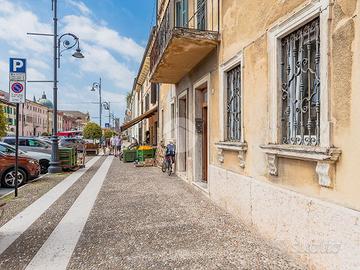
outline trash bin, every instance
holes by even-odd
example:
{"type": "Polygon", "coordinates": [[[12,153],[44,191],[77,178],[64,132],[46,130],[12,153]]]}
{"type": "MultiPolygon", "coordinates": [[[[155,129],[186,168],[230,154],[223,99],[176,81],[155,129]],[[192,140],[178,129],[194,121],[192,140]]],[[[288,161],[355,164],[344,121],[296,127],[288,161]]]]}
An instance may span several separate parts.
{"type": "Polygon", "coordinates": [[[137,158],[137,150],[123,150],[123,161],[126,162],[134,162],[137,158]]]}

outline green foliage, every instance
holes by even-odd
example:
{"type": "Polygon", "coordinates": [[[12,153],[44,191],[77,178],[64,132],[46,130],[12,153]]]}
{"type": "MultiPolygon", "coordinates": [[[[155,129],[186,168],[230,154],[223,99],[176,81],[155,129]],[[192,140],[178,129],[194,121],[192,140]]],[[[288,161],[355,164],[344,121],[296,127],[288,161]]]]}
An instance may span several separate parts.
{"type": "Polygon", "coordinates": [[[0,137],[2,137],[6,136],[6,132],[8,127],[8,122],[5,115],[3,106],[1,104],[0,106],[0,137]]]}
{"type": "Polygon", "coordinates": [[[50,134],[46,132],[44,132],[40,135],[45,137],[50,136],[50,134]]]}
{"type": "Polygon", "coordinates": [[[109,129],[105,129],[104,132],[104,137],[107,138],[111,138],[114,134],[115,136],[115,132],[109,129]]]}
{"type": "Polygon", "coordinates": [[[85,127],[84,126],[83,135],[84,139],[100,139],[102,135],[102,131],[101,127],[97,124],[92,122],[88,122],[90,123],[87,123],[85,127]]]}

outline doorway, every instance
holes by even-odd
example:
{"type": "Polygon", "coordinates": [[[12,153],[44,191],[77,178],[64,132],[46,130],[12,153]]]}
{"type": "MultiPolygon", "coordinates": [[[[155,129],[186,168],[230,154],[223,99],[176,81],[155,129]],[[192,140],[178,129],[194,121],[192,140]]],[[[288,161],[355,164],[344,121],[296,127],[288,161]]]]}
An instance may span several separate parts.
{"type": "Polygon", "coordinates": [[[194,178],[195,182],[203,188],[207,189],[208,177],[208,167],[209,154],[208,131],[209,127],[208,108],[208,81],[206,77],[194,86],[194,99],[195,129],[194,138],[195,136],[194,152],[195,156],[194,163],[194,178]]]}
{"type": "Polygon", "coordinates": [[[187,109],[187,96],[186,94],[182,96],[180,96],[178,102],[179,102],[178,107],[179,108],[178,115],[179,130],[178,133],[178,140],[177,147],[178,159],[177,163],[178,163],[177,167],[179,172],[186,172],[187,168],[187,135],[187,116],[188,118],[187,109]]]}
{"type": "MultiPolygon", "coordinates": [[[[203,102],[202,107],[202,122],[203,124],[202,141],[202,181],[207,182],[208,180],[208,131],[208,111],[207,102],[203,102]]],[[[204,91],[203,95],[207,95],[207,90],[204,90],[204,91]]]]}

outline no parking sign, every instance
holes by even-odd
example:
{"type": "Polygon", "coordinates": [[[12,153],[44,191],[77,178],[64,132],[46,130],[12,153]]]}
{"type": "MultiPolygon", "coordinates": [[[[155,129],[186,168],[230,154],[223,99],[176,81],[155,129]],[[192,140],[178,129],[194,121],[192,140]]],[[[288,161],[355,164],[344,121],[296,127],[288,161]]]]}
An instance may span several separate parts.
{"type": "Polygon", "coordinates": [[[9,84],[9,86],[10,102],[15,103],[25,103],[26,99],[26,59],[14,58],[10,58],[9,84]]]}

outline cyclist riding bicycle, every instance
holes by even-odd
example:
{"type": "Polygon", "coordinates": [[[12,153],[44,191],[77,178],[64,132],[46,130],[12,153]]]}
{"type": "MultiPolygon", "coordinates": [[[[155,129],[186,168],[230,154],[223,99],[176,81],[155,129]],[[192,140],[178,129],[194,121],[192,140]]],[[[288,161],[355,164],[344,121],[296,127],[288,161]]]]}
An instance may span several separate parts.
{"type": "Polygon", "coordinates": [[[172,174],[173,170],[173,165],[175,162],[175,155],[176,151],[175,144],[174,145],[171,141],[166,147],[165,156],[162,166],[162,171],[165,173],[167,170],[169,176],[172,174]]]}
{"type": "Polygon", "coordinates": [[[166,147],[165,157],[170,157],[172,161],[173,164],[175,162],[175,158],[176,148],[175,144],[172,143],[174,142],[169,142],[169,143],[166,147]]]}

